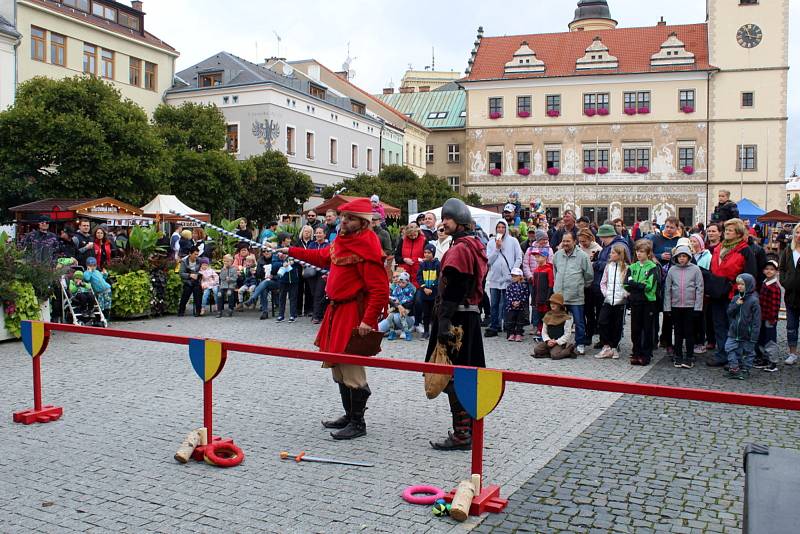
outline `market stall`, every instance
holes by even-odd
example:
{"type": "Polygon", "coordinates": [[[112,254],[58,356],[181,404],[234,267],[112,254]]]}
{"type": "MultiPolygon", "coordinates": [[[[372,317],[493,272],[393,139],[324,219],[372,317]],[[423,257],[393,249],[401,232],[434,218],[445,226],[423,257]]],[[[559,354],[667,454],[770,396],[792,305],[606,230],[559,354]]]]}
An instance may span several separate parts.
{"type": "Polygon", "coordinates": [[[800,217],[795,216],[778,210],[773,210],[757,218],[757,221],[764,226],[764,234],[766,237],[765,250],[769,253],[779,254],[787,244],[791,238],[791,230],[786,225],[794,226],[796,224],[800,223],[800,217]]]}
{"type": "Polygon", "coordinates": [[[111,230],[139,225],[153,225],[154,219],[144,216],[142,210],[131,205],[110,197],[104,197],[97,199],[63,199],[49,198],[10,208],[14,215],[17,226],[17,236],[21,236],[34,228],[42,216],[50,217],[51,222],[50,231],[59,232],[67,223],[74,224],[78,219],[85,218],[91,220],[93,224],[101,224],[111,230]]]}
{"type": "Polygon", "coordinates": [[[210,214],[200,212],[188,206],[181,201],[174,195],[158,195],[146,205],[141,208],[145,216],[154,218],[159,227],[168,224],[180,224],[186,227],[193,227],[198,226],[196,223],[170,212],[174,211],[206,222],[210,222],[210,214]]]}

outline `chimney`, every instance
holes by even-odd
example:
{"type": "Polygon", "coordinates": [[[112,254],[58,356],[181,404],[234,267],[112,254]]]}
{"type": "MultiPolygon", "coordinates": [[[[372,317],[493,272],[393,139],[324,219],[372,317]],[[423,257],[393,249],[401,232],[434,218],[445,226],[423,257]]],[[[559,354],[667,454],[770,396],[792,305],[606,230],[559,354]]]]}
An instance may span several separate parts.
{"type": "Polygon", "coordinates": [[[335,72],[335,75],[341,78],[341,79],[348,80],[348,72],[344,71],[337,71],[339,72],[335,72]]]}
{"type": "Polygon", "coordinates": [[[131,7],[135,10],[142,12],[143,10],[143,1],[139,0],[132,0],[131,3],[131,7]]]}
{"type": "Polygon", "coordinates": [[[667,23],[662,15],[661,17],[657,24],[659,26],[665,26],[667,23]]]}
{"type": "Polygon", "coordinates": [[[399,89],[399,93],[406,94],[410,93],[414,93],[414,87],[400,87],[399,89]]]}
{"type": "Polygon", "coordinates": [[[393,87],[383,88],[383,94],[386,95],[394,94],[394,89],[393,87]]]}
{"type": "Polygon", "coordinates": [[[426,92],[430,92],[430,86],[419,86],[418,91],[421,93],[426,92]]]}

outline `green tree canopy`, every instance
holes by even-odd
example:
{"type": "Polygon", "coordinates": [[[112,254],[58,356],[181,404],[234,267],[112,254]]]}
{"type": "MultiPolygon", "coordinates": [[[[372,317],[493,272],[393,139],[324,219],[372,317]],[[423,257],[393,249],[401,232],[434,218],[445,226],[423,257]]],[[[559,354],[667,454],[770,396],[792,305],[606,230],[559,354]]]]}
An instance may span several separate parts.
{"type": "Polygon", "coordinates": [[[20,85],[14,107],[0,114],[0,204],[7,206],[10,201],[24,201],[53,196],[72,198],[112,196],[135,205],[141,205],[163,189],[169,161],[162,142],[151,128],[145,111],[129,100],[122,100],[119,92],[109,84],[93,77],[76,77],[62,80],[35,78],[20,85]]]}
{"type": "Polygon", "coordinates": [[[171,192],[196,209],[212,214],[214,220],[226,215],[236,208],[237,199],[242,195],[240,184],[240,166],[232,155],[223,150],[226,140],[226,125],[223,113],[214,105],[185,103],[178,108],[161,104],[154,113],[153,122],[158,136],[162,139],[169,154],[167,174],[171,192]]]}
{"type": "Polygon", "coordinates": [[[241,171],[241,181],[242,191],[236,205],[236,215],[263,224],[275,218],[281,213],[296,213],[312,194],[314,189],[313,182],[309,176],[290,167],[287,159],[281,152],[270,150],[258,156],[251,157],[243,163],[241,171]]]}
{"type": "Polygon", "coordinates": [[[419,177],[409,168],[397,165],[388,165],[383,167],[377,176],[365,174],[360,174],[355,177],[325,188],[322,193],[324,198],[331,198],[336,191],[344,188],[345,194],[349,195],[369,197],[373,194],[378,194],[382,201],[401,209],[401,217],[405,220],[408,216],[408,200],[416,198],[419,212],[439,207],[448,199],[453,197],[461,199],[474,206],[480,205],[480,197],[475,193],[466,198],[453,191],[446,181],[436,176],[428,174],[419,177]]]}

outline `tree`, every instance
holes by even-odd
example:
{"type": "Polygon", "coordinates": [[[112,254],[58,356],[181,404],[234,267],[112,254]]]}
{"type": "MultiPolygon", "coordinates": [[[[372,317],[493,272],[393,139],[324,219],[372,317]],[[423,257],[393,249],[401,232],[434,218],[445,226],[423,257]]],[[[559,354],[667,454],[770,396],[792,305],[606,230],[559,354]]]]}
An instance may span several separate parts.
{"type": "Polygon", "coordinates": [[[251,157],[243,163],[241,171],[241,180],[242,192],[236,206],[236,215],[264,223],[276,218],[280,213],[296,213],[312,194],[314,189],[313,182],[309,176],[290,167],[287,158],[278,151],[270,150],[260,155],[251,157]]]}
{"type": "Polygon", "coordinates": [[[169,155],[168,183],[169,190],[195,209],[209,213],[216,219],[228,214],[236,207],[237,200],[242,194],[240,183],[240,166],[234,157],[224,150],[226,139],[226,124],[223,113],[215,106],[190,103],[185,103],[178,108],[161,104],[156,110],[153,119],[155,130],[164,143],[169,155]]]}
{"type": "Polygon", "coordinates": [[[363,196],[368,197],[374,194],[378,194],[382,201],[401,209],[401,217],[404,221],[408,216],[408,200],[416,198],[418,211],[423,211],[439,207],[448,199],[453,197],[461,199],[471,205],[476,206],[480,205],[480,197],[474,193],[465,198],[454,191],[447,182],[436,176],[428,174],[418,177],[413,171],[406,167],[397,165],[388,165],[383,167],[377,176],[361,174],[334,185],[325,188],[322,193],[325,199],[332,197],[335,191],[344,188],[347,195],[363,196]]]}
{"type": "Polygon", "coordinates": [[[162,143],[150,126],[145,111],[129,100],[122,100],[119,92],[109,84],[92,77],[76,77],[62,80],[35,78],[20,85],[14,106],[0,115],[0,205],[8,206],[8,200],[25,201],[45,197],[79,198],[111,196],[136,205],[142,205],[161,189],[169,162],[162,143]]]}
{"type": "Polygon", "coordinates": [[[796,194],[792,197],[790,204],[789,212],[791,215],[800,216],[800,195],[796,194]]]}

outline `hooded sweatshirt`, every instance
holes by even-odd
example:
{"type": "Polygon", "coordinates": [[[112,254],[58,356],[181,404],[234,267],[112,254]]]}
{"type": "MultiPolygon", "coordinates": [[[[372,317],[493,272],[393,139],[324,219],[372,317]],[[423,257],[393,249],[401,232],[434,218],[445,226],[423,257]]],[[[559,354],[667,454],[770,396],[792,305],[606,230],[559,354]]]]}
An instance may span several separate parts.
{"type": "Polygon", "coordinates": [[[679,246],[675,250],[672,260],[672,266],[669,270],[664,285],[664,311],[669,312],[674,308],[692,308],[696,311],[702,311],[703,307],[704,282],[701,270],[698,266],[689,262],[685,266],[677,262],[678,255],[688,255],[691,260],[692,254],[687,246],[679,246]]]}
{"type": "Polygon", "coordinates": [[[624,286],[629,293],[629,302],[632,304],[641,304],[645,302],[655,302],[658,282],[656,278],[661,276],[661,268],[653,261],[649,259],[642,263],[636,262],[631,265],[628,270],[628,275],[625,281],[624,286]]]}
{"type": "Polygon", "coordinates": [[[627,296],[624,286],[624,282],[626,277],[627,269],[622,268],[618,262],[607,262],[601,278],[600,290],[604,298],[604,303],[614,306],[622,305],[625,301],[627,296]]]}
{"type": "MultiPolygon", "coordinates": [[[[498,289],[506,289],[511,282],[511,270],[515,268],[520,268],[522,261],[522,252],[519,242],[506,232],[501,242],[500,248],[497,248],[496,239],[490,239],[486,249],[489,270],[487,280],[487,284],[489,288],[498,289]]],[[[504,224],[504,220],[497,223],[504,224]]]]}
{"type": "Polygon", "coordinates": [[[744,342],[757,343],[759,338],[761,322],[761,313],[758,296],[755,292],[756,283],[754,277],[744,272],[736,278],[745,282],[745,290],[743,294],[736,289],[727,311],[730,324],[728,332],[728,338],[744,342]]]}

